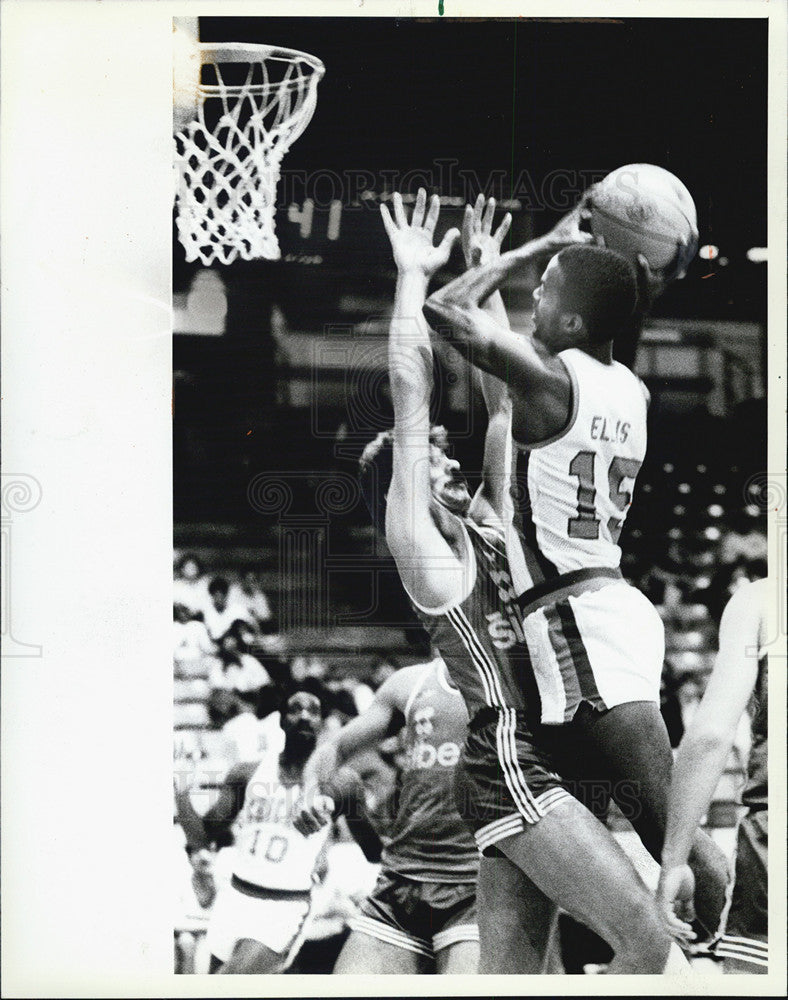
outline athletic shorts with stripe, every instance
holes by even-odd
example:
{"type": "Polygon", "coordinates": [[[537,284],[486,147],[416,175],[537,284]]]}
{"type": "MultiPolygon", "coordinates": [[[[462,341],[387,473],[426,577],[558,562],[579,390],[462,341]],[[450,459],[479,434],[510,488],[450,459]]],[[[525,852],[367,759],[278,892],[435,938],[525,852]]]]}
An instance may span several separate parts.
{"type": "Polygon", "coordinates": [[[567,784],[556,771],[551,757],[535,746],[530,725],[524,714],[513,709],[483,709],[473,718],[456,771],[455,797],[458,810],[473,834],[480,852],[488,856],[496,855],[495,844],[537,822],[561,802],[572,797],[567,784]]]}
{"type": "Polygon", "coordinates": [[[351,930],[369,935],[381,941],[433,959],[436,952],[462,941],[479,941],[476,914],[476,883],[460,883],[419,882],[384,869],[380,874],[374,890],[361,906],[359,914],[347,921],[351,930]]]}
{"type": "MultiPolygon", "coordinates": [[[[619,704],[638,701],[659,702],[661,676],[664,657],[664,628],[657,611],[643,594],[622,580],[583,580],[533,601],[528,601],[528,594],[523,595],[521,610],[524,633],[542,704],[542,723],[559,724],[571,721],[581,702],[586,702],[599,710],[609,709],[619,704]]],[[[562,579],[569,579],[580,574],[568,574],[562,579]]]]}
{"type": "Polygon", "coordinates": [[[714,946],[716,956],[724,958],[732,970],[751,973],[766,973],[768,963],[768,900],[767,889],[768,857],[768,809],[758,809],[746,814],[740,822],[737,839],[734,887],[724,933],[714,946]]]}

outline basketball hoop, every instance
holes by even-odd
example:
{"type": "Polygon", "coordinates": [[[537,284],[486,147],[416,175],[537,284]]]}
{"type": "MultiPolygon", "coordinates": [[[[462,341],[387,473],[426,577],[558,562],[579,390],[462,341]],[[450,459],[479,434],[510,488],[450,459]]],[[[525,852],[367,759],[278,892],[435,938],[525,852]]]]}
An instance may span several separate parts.
{"type": "Polygon", "coordinates": [[[217,43],[198,45],[202,79],[176,81],[176,120],[175,145],[177,230],[188,261],[231,263],[239,256],[247,260],[280,258],[274,223],[275,197],[282,158],[310,122],[317,102],[317,85],[326,70],[319,59],[296,50],[241,43],[217,43]]]}

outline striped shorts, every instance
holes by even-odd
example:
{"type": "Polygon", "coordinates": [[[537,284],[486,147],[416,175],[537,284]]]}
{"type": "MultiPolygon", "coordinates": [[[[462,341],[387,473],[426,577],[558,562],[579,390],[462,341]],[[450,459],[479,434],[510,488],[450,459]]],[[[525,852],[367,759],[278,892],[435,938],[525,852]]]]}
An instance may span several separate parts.
{"type": "Polygon", "coordinates": [[[655,608],[641,592],[619,579],[601,586],[586,581],[529,604],[523,595],[523,628],[542,705],[542,723],[561,724],[572,720],[580,704],[585,702],[602,711],[624,703],[643,701],[659,702],[661,676],[665,649],[663,624],[655,608]]]}
{"type": "Polygon", "coordinates": [[[347,921],[351,931],[367,934],[385,943],[431,958],[440,950],[463,941],[477,942],[479,938],[476,917],[476,883],[453,883],[421,882],[403,877],[392,871],[382,870],[372,894],[361,904],[360,913],[347,921]]]}
{"type": "Polygon", "coordinates": [[[530,725],[522,712],[506,708],[502,709],[483,709],[472,719],[464,748],[456,770],[455,795],[458,810],[474,835],[478,849],[483,854],[495,854],[492,849],[497,842],[524,830],[527,824],[535,823],[563,801],[572,797],[565,782],[556,771],[551,757],[535,746],[530,725]]]}
{"type": "Polygon", "coordinates": [[[735,877],[730,908],[728,912],[724,933],[714,946],[714,954],[726,960],[726,971],[766,974],[768,965],[768,945],[767,941],[768,919],[767,887],[768,857],[768,810],[758,809],[746,814],[740,822],[737,839],[735,877]]]}

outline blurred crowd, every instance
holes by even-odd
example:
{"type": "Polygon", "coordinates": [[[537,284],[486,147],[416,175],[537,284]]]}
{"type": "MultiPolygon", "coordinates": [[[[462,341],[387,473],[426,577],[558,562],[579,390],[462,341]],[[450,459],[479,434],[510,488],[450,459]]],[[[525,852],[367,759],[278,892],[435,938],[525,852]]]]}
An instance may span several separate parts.
{"type": "MultiPolygon", "coordinates": [[[[175,562],[173,621],[174,698],[175,702],[174,759],[175,792],[188,787],[195,809],[203,814],[232,765],[278,756],[284,745],[279,708],[282,693],[292,681],[311,683],[328,700],[326,731],[339,727],[370,705],[376,689],[397,669],[397,664],[377,655],[367,659],[362,669],[310,653],[293,654],[277,629],[271,601],[260,585],[257,566],[229,568],[219,573],[206,573],[198,555],[183,552],[175,562]]],[[[327,849],[305,943],[291,971],[330,972],[345,936],[347,920],[374,885],[378,867],[367,860],[340,818],[327,849]]],[[[175,823],[176,890],[176,969],[183,973],[208,971],[204,940],[211,904],[202,900],[184,849],[184,834],[175,823]]],[[[378,830],[385,831],[395,805],[400,743],[394,736],[373,752],[360,753],[352,762],[364,788],[366,811],[378,830]]],[[[220,846],[211,866],[218,886],[230,878],[231,843],[220,846]]]]}

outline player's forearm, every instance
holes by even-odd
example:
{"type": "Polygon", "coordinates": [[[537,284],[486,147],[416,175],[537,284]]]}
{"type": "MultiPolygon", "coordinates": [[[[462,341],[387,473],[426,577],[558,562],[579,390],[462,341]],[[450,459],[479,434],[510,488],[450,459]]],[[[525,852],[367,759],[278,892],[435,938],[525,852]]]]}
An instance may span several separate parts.
{"type": "Polygon", "coordinates": [[[178,792],[175,796],[177,819],[185,835],[187,850],[198,850],[208,847],[210,841],[202,819],[193,806],[188,788],[178,792]]]}
{"type": "Polygon", "coordinates": [[[347,754],[343,753],[337,734],[328,737],[319,744],[304,766],[303,779],[305,788],[323,789],[328,786],[340,767],[347,760],[347,754]]]}
{"type": "Polygon", "coordinates": [[[398,277],[389,337],[389,372],[395,416],[395,436],[398,432],[428,428],[429,403],[432,389],[432,350],[429,333],[422,311],[426,296],[428,279],[421,272],[401,272],[398,277]]]}
{"type": "MultiPolygon", "coordinates": [[[[424,313],[429,325],[435,329],[435,321],[440,322],[442,308],[451,303],[467,307],[485,305],[489,297],[517,272],[529,264],[543,258],[549,252],[547,243],[542,237],[531,241],[516,249],[500,255],[482,266],[468,270],[431,295],[425,304],[424,313]]],[[[501,299],[500,304],[493,302],[493,309],[497,312],[504,307],[501,299]]]]}
{"type": "Polygon", "coordinates": [[[690,730],[682,742],[675,760],[669,797],[667,826],[662,855],[663,868],[677,867],[687,862],[696,832],[703,816],[707,811],[724,769],[733,742],[732,737],[716,732],[694,732],[690,730]]]}

